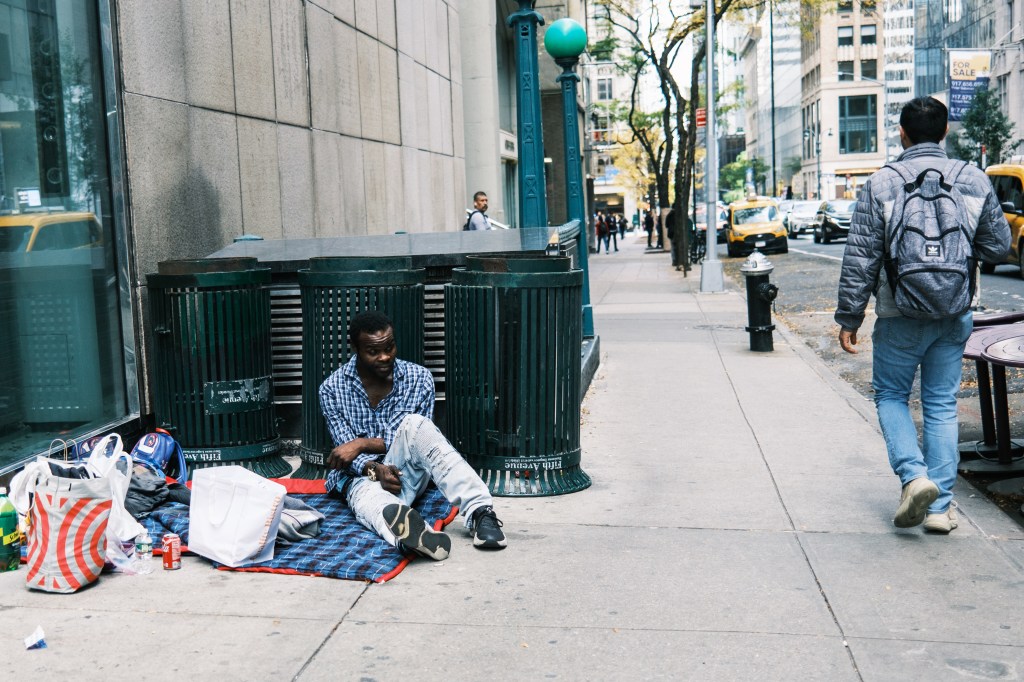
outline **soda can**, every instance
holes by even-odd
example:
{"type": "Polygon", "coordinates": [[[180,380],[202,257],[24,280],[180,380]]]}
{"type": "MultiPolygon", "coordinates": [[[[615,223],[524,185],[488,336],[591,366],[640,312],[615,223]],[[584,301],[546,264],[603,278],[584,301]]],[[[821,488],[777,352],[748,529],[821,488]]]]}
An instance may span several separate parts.
{"type": "Polygon", "coordinates": [[[162,550],[163,568],[166,570],[176,570],[181,568],[181,543],[179,535],[172,533],[163,534],[162,541],[162,550]]]}

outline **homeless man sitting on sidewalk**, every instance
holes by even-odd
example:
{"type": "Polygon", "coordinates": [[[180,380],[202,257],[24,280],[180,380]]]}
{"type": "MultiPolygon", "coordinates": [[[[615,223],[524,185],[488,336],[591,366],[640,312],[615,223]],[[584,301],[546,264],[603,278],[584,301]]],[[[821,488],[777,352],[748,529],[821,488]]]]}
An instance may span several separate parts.
{"type": "Polygon", "coordinates": [[[503,549],[507,542],[492,507],[492,498],[486,485],[431,421],[435,398],[433,379],[427,368],[396,358],[395,330],[391,321],[381,312],[369,311],[353,316],[347,333],[354,356],[321,384],[318,397],[335,446],[327,460],[327,490],[344,498],[360,523],[403,551],[411,551],[436,561],[448,558],[452,541],[446,533],[432,530],[411,506],[432,480],[450,503],[459,507],[466,527],[474,533],[473,545],[481,549],[503,549]]]}
{"type": "Polygon", "coordinates": [[[866,181],[856,206],[842,264],[835,321],[840,325],[839,342],[844,351],[856,354],[857,335],[870,294],[876,294],[872,388],[891,466],[904,486],[893,524],[903,529],[924,523],[925,531],[947,533],[957,527],[957,516],[951,505],[958,464],[957,394],[961,381],[962,356],[973,327],[971,306],[977,258],[993,264],[1001,262],[1009,248],[1009,227],[986,175],[974,166],[948,159],[940,143],[948,131],[947,109],[940,101],[925,96],[906,103],[900,115],[900,139],[905,152],[866,181]],[[923,417],[923,452],[907,402],[919,366],[923,417]]]}

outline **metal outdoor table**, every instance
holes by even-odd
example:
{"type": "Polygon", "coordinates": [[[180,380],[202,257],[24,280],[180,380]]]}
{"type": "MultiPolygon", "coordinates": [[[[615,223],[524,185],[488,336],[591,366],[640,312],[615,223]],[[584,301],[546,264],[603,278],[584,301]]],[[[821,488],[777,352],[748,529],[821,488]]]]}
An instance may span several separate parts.
{"type": "Polygon", "coordinates": [[[997,467],[987,468],[988,473],[1008,472],[1024,470],[1020,456],[1021,449],[1011,441],[1005,367],[1024,367],[1024,328],[1018,325],[1008,325],[999,329],[1004,332],[1000,338],[995,338],[995,329],[991,329],[992,334],[985,334],[987,344],[981,355],[982,360],[992,365],[993,371],[993,389],[995,404],[996,438],[998,445],[997,467]]]}
{"type": "MultiPolygon", "coordinates": [[[[978,383],[980,410],[983,436],[983,440],[961,443],[959,449],[962,457],[973,458],[981,458],[982,462],[965,462],[959,469],[966,471],[974,471],[988,468],[988,463],[996,460],[1000,450],[993,407],[992,382],[990,374],[989,362],[981,357],[989,345],[1007,338],[1024,334],[1024,324],[1003,324],[998,326],[977,327],[969,338],[964,351],[963,358],[975,361],[978,383]]],[[[1024,442],[1009,440],[1007,444],[1011,454],[1024,452],[1024,442]]],[[[997,402],[1006,400],[1005,392],[1002,397],[997,397],[997,402]]],[[[1005,388],[1005,372],[1003,376],[1005,388]]]]}

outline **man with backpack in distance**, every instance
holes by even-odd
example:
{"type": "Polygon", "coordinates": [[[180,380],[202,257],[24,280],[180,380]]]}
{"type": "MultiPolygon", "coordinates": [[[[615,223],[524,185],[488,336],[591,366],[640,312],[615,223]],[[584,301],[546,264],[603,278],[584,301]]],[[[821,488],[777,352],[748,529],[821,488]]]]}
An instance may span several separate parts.
{"type": "Polygon", "coordinates": [[[1001,263],[1009,247],[1009,228],[987,176],[979,168],[948,158],[940,143],[948,131],[947,106],[928,96],[908,101],[900,114],[900,136],[904,153],[871,176],[863,187],[852,220],[841,271],[835,321],[840,325],[839,342],[845,352],[856,353],[857,335],[871,293],[876,295],[872,383],[879,422],[885,439],[890,463],[902,483],[902,494],[894,519],[894,526],[904,528],[921,525],[929,532],[948,533],[958,525],[951,503],[958,462],[957,392],[961,381],[962,354],[973,327],[971,306],[977,261],[1001,263]],[[918,435],[907,404],[918,367],[921,371],[921,398],[923,414],[923,447],[918,445],[918,435]]]}
{"type": "Polygon", "coordinates": [[[477,191],[474,195],[474,209],[469,215],[463,229],[466,231],[483,230],[490,230],[494,229],[486,215],[488,207],[488,198],[485,192],[481,191],[477,191]]]}

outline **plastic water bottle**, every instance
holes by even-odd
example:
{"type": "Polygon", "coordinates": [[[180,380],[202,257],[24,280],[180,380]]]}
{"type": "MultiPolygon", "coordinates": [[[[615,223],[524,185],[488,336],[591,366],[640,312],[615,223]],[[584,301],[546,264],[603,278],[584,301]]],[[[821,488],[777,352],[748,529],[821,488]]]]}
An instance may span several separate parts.
{"type": "Polygon", "coordinates": [[[135,568],[137,574],[145,575],[153,572],[153,542],[151,537],[148,532],[143,532],[136,537],[135,548],[135,568]]]}
{"type": "Polygon", "coordinates": [[[21,545],[18,524],[18,513],[9,499],[6,495],[6,488],[0,487],[0,572],[17,570],[20,566],[21,552],[21,545]]]}

